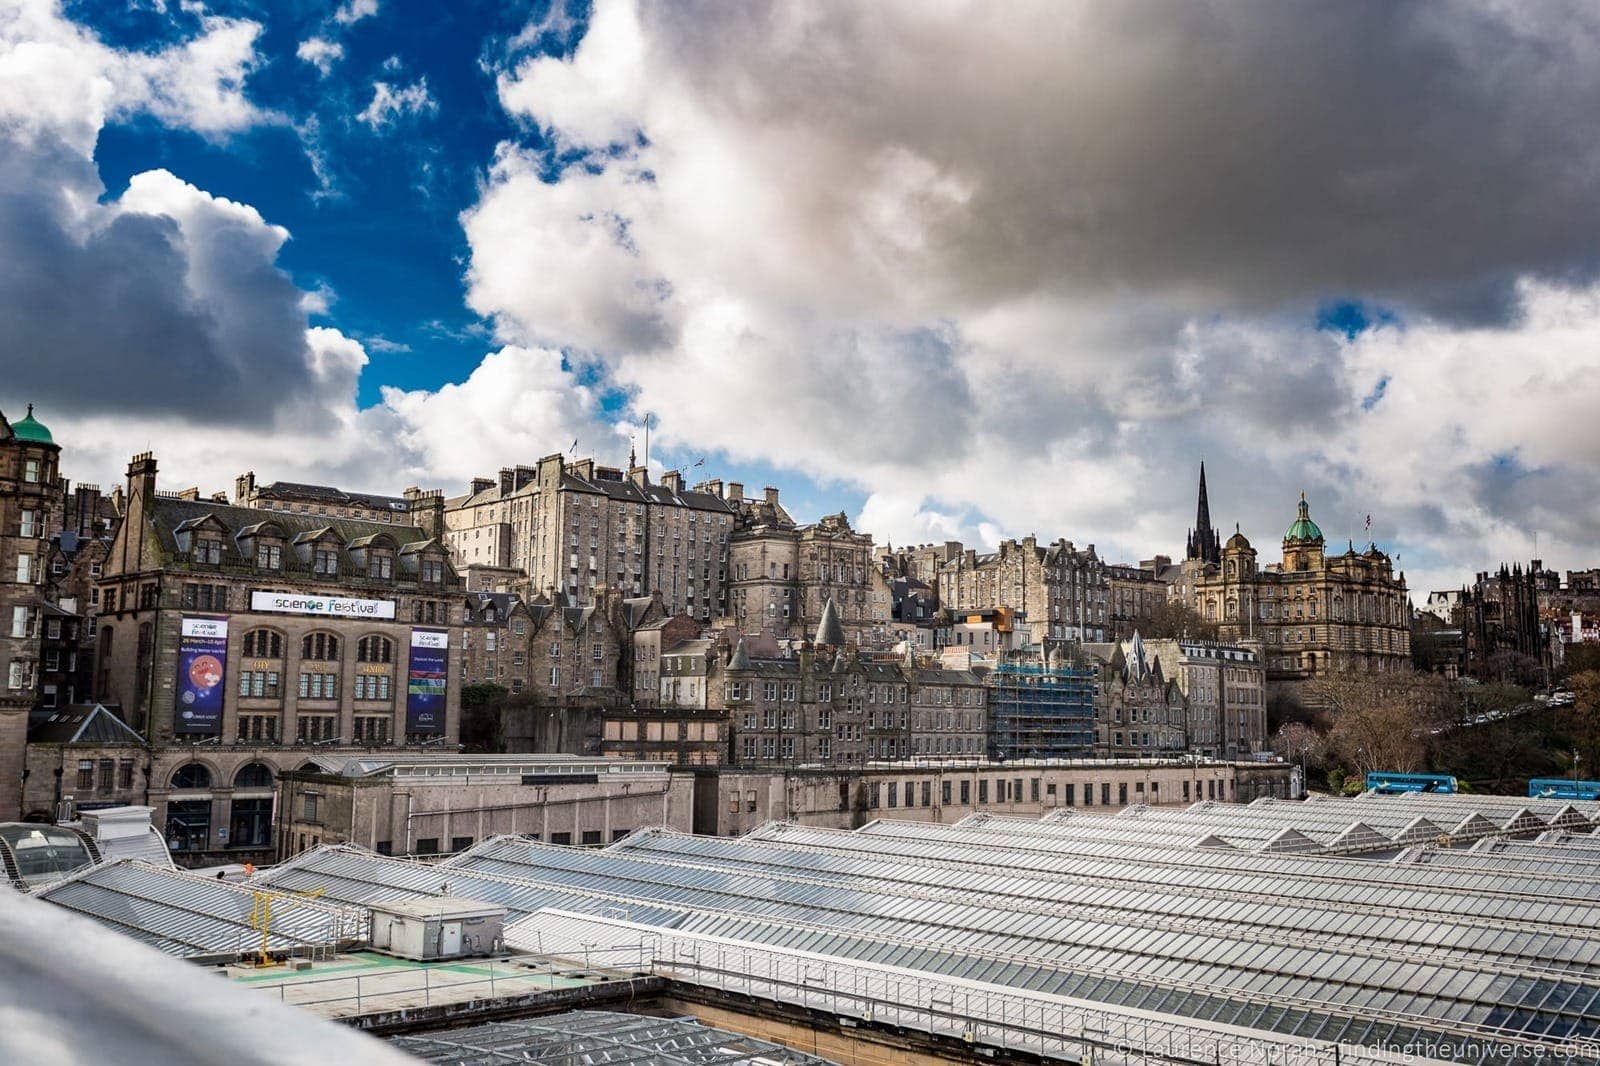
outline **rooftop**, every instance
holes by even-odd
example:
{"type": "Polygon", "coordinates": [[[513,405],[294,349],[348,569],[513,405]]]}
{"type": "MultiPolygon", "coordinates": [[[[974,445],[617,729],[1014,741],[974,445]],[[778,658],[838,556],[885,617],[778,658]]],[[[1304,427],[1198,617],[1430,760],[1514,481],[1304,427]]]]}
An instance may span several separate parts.
{"type": "Polygon", "coordinates": [[[706,1026],[692,1018],[665,1018],[597,1011],[574,1011],[562,1014],[486,1024],[456,1030],[395,1037],[392,1045],[423,1061],[448,1066],[497,1066],[506,1062],[557,1063],[656,1064],[660,1066],[691,1066],[746,1063],[754,1066],[800,1066],[825,1064],[825,1060],[770,1042],[706,1026]]]}

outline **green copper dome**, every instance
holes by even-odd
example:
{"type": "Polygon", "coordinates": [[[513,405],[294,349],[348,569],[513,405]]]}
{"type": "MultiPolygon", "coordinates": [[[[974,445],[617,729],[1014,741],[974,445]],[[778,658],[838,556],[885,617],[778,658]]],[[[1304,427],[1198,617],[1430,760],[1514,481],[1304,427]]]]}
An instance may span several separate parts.
{"type": "Polygon", "coordinates": [[[1285,542],[1296,541],[1309,541],[1322,542],[1324,538],[1321,530],[1309,517],[1308,504],[1302,491],[1299,502],[1297,518],[1288,529],[1284,537],[1285,542]]]}
{"type": "Polygon", "coordinates": [[[48,428],[33,417],[33,405],[29,404],[24,418],[12,424],[12,428],[15,439],[37,443],[54,444],[53,438],[48,428]]]}

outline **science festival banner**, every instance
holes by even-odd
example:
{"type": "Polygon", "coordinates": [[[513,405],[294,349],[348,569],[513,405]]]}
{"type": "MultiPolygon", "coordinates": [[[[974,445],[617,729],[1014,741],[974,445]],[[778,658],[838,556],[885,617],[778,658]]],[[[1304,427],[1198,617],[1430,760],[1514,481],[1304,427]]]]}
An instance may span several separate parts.
{"type": "Polygon", "coordinates": [[[221,731],[225,684],[225,666],[228,649],[228,621],[220,618],[182,617],[177,664],[177,690],[174,711],[174,732],[214,734],[221,731]]]}
{"type": "Polygon", "coordinates": [[[444,732],[448,657],[448,631],[416,629],[411,632],[407,688],[407,734],[444,732]]]}

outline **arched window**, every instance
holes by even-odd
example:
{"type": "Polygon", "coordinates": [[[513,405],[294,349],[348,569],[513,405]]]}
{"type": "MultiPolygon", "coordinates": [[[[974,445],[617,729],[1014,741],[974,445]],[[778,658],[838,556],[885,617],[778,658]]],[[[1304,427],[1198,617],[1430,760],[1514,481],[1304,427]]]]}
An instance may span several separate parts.
{"type": "Polygon", "coordinates": [[[393,648],[392,641],[386,637],[375,635],[363,638],[358,641],[358,650],[357,661],[365,663],[391,663],[393,656],[393,648]]]}
{"type": "Polygon", "coordinates": [[[204,789],[212,786],[212,776],[210,770],[201,763],[189,763],[180,767],[174,772],[171,782],[172,789],[204,789]]]}
{"type": "Polygon", "coordinates": [[[264,789],[273,787],[273,774],[270,768],[266,764],[259,762],[251,762],[240,768],[234,776],[233,785],[234,789],[264,789]]]}
{"type": "Polygon", "coordinates": [[[244,639],[244,655],[249,658],[281,659],[283,655],[281,634],[265,628],[247,632],[244,639]]]}
{"type": "Polygon", "coordinates": [[[302,658],[307,660],[322,661],[335,661],[339,659],[339,638],[333,634],[319,632],[306,635],[302,642],[302,658]]]}

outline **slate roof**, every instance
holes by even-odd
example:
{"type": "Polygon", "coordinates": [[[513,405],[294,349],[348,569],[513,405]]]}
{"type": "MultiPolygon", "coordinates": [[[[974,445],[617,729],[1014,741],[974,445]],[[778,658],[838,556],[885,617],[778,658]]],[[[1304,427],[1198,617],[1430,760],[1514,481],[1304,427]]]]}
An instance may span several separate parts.
{"type": "Polygon", "coordinates": [[[333,505],[356,505],[397,512],[410,512],[410,501],[402,497],[347,491],[331,486],[280,481],[258,487],[257,496],[283,500],[302,500],[333,505]]]}
{"type": "MultiPolygon", "coordinates": [[[[407,578],[412,558],[437,542],[419,527],[326,516],[262,510],[206,500],[188,500],[158,495],[147,514],[165,563],[183,565],[186,561],[178,547],[177,534],[213,527],[222,531],[222,565],[255,570],[254,559],[246,556],[239,544],[241,538],[261,534],[273,525],[283,532],[287,545],[308,543],[325,534],[338,541],[345,551],[384,540],[394,543],[399,563],[397,578],[407,578]]],[[[328,580],[326,575],[312,574],[309,551],[304,559],[292,548],[283,552],[282,567],[284,573],[308,575],[315,580],[328,580]]],[[[365,579],[348,557],[341,567],[340,581],[365,579]]],[[[439,545],[440,554],[446,559],[449,574],[448,553],[439,545]]]]}
{"type": "Polygon", "coordinates": [[[145,745],[145,739],[120,719],[116,713],[101,704],[92,704],[40,709],[31,712],[27,735],[28,743],[64,744],[69,743],[86,743],[112,745],[129,744],[145,745]]]}

